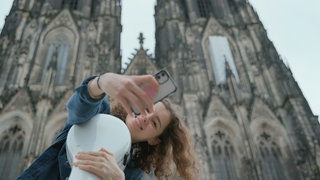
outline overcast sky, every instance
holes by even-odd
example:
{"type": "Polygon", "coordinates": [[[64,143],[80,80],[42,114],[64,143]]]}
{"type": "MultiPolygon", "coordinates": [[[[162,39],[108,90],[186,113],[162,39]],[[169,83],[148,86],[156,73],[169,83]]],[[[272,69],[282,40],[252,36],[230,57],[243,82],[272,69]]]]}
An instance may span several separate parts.
{"type": "MultiPolygon", "coordinates": [[[[320,49],[320,0],[309,0],[305,1],[297,0],[249,0],[256,10],[268,33],[268,37],[274,44],[278,52],[291,69],[295,78],[309,103],[315,115],[320,115],[320,57],[319,53],[320,49]]],[[[149,50],[149,54],[154,54],[154,18],[153,20],[155,0],[122,0],[122,19],[123,31],[121,39],[121,45],[123,59],[124,63],[127,59],[132,57],[131,53],[135,53],[135,48],[139,48],[139,43],[137,39],[140,32],[144,33],[145,39],[144,47],[149,50]]],[[[5,17],[8,13],[12,4],[12,0],[1,1],[0,12],[0,27],[3,27],[5,17]]]]}

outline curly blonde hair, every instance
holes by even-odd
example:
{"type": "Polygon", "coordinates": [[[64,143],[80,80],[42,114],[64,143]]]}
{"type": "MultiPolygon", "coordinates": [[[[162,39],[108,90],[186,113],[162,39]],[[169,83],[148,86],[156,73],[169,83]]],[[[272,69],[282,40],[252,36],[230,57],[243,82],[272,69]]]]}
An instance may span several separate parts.
{"type": "MultiPolygon", "coordinates": [[[[193,147],[193,142],[188,128],[184,123],[184,121],[181,111],[179,111],[178,106],[174,104],[168,99],[165,99],[161,101],[165,106],[170,113],[170,122],[163,132],[158,138],[160,139],[160,143],[156,145],[152,146],[145,142],[134,143],[132,146],[133,160],[136,165],[147,173],[154,172],[158,179],[167,179],[172,176],[179,176],[187,180],[195,179],[199,171],[197,167],[197,162],[195,153],[193,147]]],[[[111,114],[125,121],[127,114],[120,104],[120,103],[113,101],[111,103],[111,114]]]]}

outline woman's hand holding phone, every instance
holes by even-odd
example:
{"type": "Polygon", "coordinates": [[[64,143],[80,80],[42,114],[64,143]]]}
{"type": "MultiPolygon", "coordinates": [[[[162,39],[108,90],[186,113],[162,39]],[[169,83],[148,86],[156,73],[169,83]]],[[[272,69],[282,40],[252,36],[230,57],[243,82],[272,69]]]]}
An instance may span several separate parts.
{"type": "Polygon", "coordinates": [[[170,75],[166,70],[161,70],[154,75],[137,75],[131,76],[127,75],[123,75],[112,73],[106,73],[100,76],[99,80],[98,82],[98,78],[92,79],[93,83],[89,83],[89,89],[94,97],[96,97],[100,95],[104,92],[116,99],[120,102],[128,114],[129,115],[140,114],[146,115],[148,111],[149,113],[154,111],[153,107],[154,103],[158,102],[167,97],[176,91],[177,87],[173,79],[170,75]]]}
{"type": "MultiPolygon", "coordinates": [[[[176,91],[177,87],[177,86],[173,79],[170,75],[166,70],[161,70],[155,74],[154,77],[157,81],[159,86],[158,91],[158,92],[155,91],[153,87],[149,84],[143,84],[141,87],[149,96],[152,100],[154,104],[158,102],[167,97],[176,91]]],[[[133,106],[132,108],[135,114],[139,114],[139,113],[138,109],[133,106]]]]}
{"type": "Polygon", "coordinates": [[[122,105],[128,114],[129,115],[133,115],[132,107],[134,107],[142,114],[146,115],[146,108],[149,112],[153,112],[153,98],[149,96],[157,93],[159,88],[159,84],[154,77],[155,76],[149,75],[130,76],[111,73],[106,73],[100,76],[100,85],[101,89],[113,98],[117,99],[122,105]],[[141,86],[148,87],[147,92],[142,89],[141,86]]]}

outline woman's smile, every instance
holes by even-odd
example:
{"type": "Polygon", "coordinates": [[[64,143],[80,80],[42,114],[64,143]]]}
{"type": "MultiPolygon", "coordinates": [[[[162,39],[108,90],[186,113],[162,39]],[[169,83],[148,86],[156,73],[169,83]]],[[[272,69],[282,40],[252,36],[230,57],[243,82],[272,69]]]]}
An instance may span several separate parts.
{"type": "Polygon", "coordinates": [[[170,113],[166,108],[162,102],[160,102],[155,104],[155,111],[146,115],[141,115],[127,116],[126,123],[130,131],[133,142],[139,142],[154,138],[161,134],[165,127],[169,124],[170,120],[170,113]]]}

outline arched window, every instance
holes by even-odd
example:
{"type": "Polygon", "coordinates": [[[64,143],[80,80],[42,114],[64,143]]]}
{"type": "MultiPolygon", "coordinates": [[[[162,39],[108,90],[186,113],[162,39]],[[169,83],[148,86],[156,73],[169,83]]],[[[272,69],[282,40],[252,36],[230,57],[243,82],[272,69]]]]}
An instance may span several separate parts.
{"type": "MultiPolygon", "coordinates": [[[[78,41],[77,35],[73,29],[62,26],[58,26],[58,27],[50,29],[46,32],[44,32],[41,38],[41,43],[38,48],[36,58],[31,72],[30,79],[30,83],[34,85],[40,85],[44,87],[42,92],[47,93],[52,90],[58,90],[54,88],[57,86],[65,85],[70,83],[70,78],[73,74],[75,58],[75,51],[77,51],[78,41]]],[[[67,21],[71,20],[68,12],[60,14],[58,18],[63,17],[67,21]]]]}
{"type": "Polygon", "coordinates": [[[235,165],[235,160],[234,162],[235,155],[234,148],[230,140],[230,138],[226,133],[221,130],[219,130],[215,132],[215,134],[211,137],[213,156],[213,162],[216,179],[223,180],[234,180],[238,179],[236,170],[235,165]]]}
{"type": "Polygon", "coordinates": [[[78,5],[78,0],[71,0],[70,3],[70,9],[76,10],[78,5]]]}
{"type": "Polygon", "coordinates": [[[210,1],[208,0],[197,0],[197,3],[199,10],[200,17],[204,17],[205,18],[210,17],[210,15],[212,12],[211,13],[212,9],[212,6],[210,1]]]}
{"type": "Polygon", "coordinates": [[[41,81],[43,82],[46,77],[46,73],[48,73],[48,70],[53,69],[56,73],[54,81],[54,84],[58,85],[64,83],[64,81],[68,80],[67,76],[67,72],[69,55],[69,48],[70,46],[64,34],[60,34],[58,35],[57,35],[56,39],[48,44],[48,49],[46,54],[44,67],[42,70],[42,76],[39,76],[43,79],[41,81]]]}
{"type": "Polygon", "coordinates": [[[93,16],[95,12],[95,9],[97,5],[97,1],[96,0],[92,0],[91,5],[91,13],[90,11],[91,16],[93,16]]]}
{"type": "Polygon", "coordinates": [[[281,150],[277,144],[273,139],[273,138],[270,134],[266,132],[262,132],[257,138],[261,159],[261,166],[263,175],[265,180],[285,180],[286,178],[285,173],[284,175],[284,170],[280,161],[282,156],[281,150]]]}
{"type": "Polygon", "coordinates": [[[70,9],[75,10],[77,9],[78,5],[78,0],[62,0],[61,4],[61,8],[63,8],[69,6],[70,9]]]}
{"type": "Polygon", "coordinates": [[[22,160],[22,151],[24,143],[25,132],[17,125],[12,126],[3,132],[0,136],[0,179],[15,179],[18,174],[20,169],[17,165],[21,164],[22,160]]]}
{"type": "Polygon", "coordinates": [[[62,0],[61,4],[61,8],[63,8],[67,5],[67,1],[69,0],[62,0]]]}
{"type": "Polygon", "coordinates": [[[215,79],[215,80],[217,84],[221,84],[225,83],[226,79],[226,64],[228,64],[237,82],[239,82],[239,77],[231,50],[227,38],[223,36],[210,36],[209,39],[209,48],[210,58],[215,79]]]}

